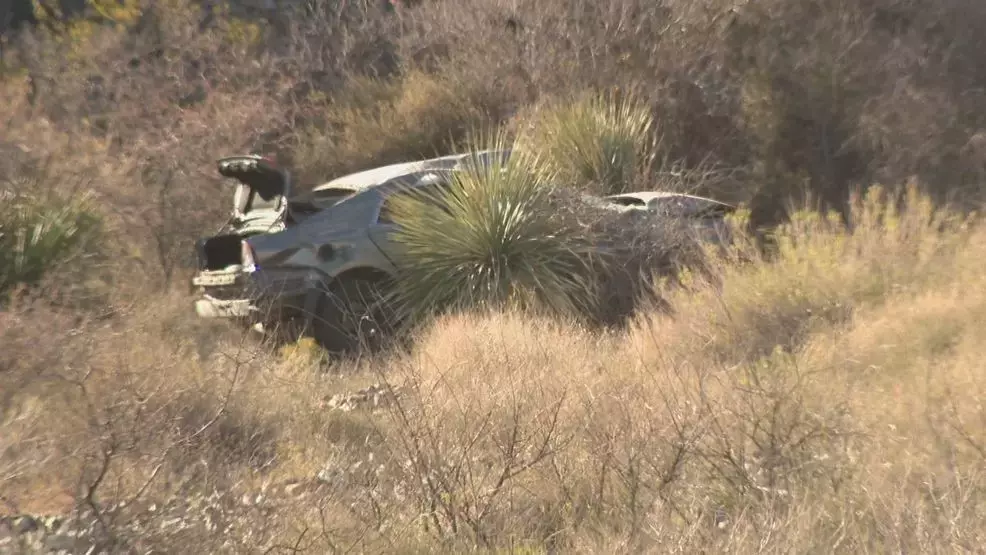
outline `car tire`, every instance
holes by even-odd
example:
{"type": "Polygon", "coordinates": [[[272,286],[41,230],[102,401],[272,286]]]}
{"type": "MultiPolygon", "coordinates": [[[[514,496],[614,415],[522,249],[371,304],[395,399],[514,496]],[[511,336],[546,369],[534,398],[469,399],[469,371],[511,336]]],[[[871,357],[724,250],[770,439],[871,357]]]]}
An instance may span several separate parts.
{"type": "Polygon", "coordinates": [[[312,323],[312,336],[329,354],[342,355],[354,355],[367,352],[377,352],[383,348],[391,336],[392,327],[391,323],[392,315],[386,302],[384,284],[378,281],[352,279],[334,284],[319,297],[312,323]]]}

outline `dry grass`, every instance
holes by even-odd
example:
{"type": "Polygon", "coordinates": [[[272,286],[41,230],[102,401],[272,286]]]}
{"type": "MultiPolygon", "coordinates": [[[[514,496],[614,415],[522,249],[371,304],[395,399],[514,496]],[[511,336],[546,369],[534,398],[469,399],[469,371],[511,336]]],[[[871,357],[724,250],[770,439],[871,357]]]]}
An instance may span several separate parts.
{"type": "Polygon", "coordinates": [[[981,351],[981,276],[973,268],[982,251],[982,227],[940,232],[927,223],[931,214],[912,204],[895,233],[871,228],[851,236],[817,228],[791,232],[803,245],[783,252],[778,261],[726,270],[719,288],[700,285],[671,297],[677,316],[645,315],[630,335],[601,337],[511,314],[479,319],[460,317],[437,324],[401,372],[418,393],[398,420],[402,456],[418,462],[411,474],[431,477],[417,488],[422,512],[434,522],[431,532],[455,545],[508,545],[515,541],[563,549],[671,551],[799,551],[820,548],[870,552],[892,550],[932,552],[969,549],[982,539],[977,520],[983,508],[981,408],[977,401],[985,381],[974,360],[981,351]]]}
{"type": "Polygon", "coordinates": [[[437,0],[390,15],[371,2],[315,2],[307,17],[277,16],[270,25],[223,13],[207,19],[189,0],[139,3],[142,17],[109,27],[89,21],[54,32],[5,37],[0,74],[0,179],[16,190],[44,182],[61,195],[88,192],[108,234],[97,267],[50,273],[40,286],[0,305],[0,513],[89,513],[97,520],[92,535],[121,550],[219,552],[456,552],[465,550],[539,552],[975,552],[986,542],[984,348],[986,234],[982,221],[939,211],[913,188],[896,205],[885,196],[849,195],[858,183],[897,183],[914,174],[931,198],[973,207],[982,198],[986,75],[981,68],[984,4],[970,1],[823,0],[727,2],[437,0]],[[641,177],[641,189],[678,184],[731,201],[749,201],[756,222],[771,222],[792,197],[815,197],[848,218],[801,210],[768,241],[776,250],[764,256],[743,242],[705,275],[685,275],[674,288],[657,290],[669,310],[641,310],[627,330],[599,333],[565,322],[512,313],[449,316],[424,329],[413,350],[357,363],[327,363],[301,344],[276,353],[225,326],[195,320],[185,290],[191,242],[221,223],[230,194],[211,169],[216,156],[253,150],[282,155],[310,182],[379,163],[444,153],[472,127],[504,123],[523,130],[527,108],[617,86],[643,92],[661,140],[661,172],[641,177]],[[394,386],[398,401],[376,411],[332,409],[331,396],[382,382],[394,386]]]}
{"type": "Polygon", "coordinates": [[[176,296],[145,306],[113,323],[77,322],[25,305],[4,312],[4,426],[2,460],[5,503],[41,511],[45,492],[61,492],[62,503],[105,510],[108,535],[125,544],[174,548],[194,542],[240,553],[284,545],[317,551],[354,547],[370,551],[501,549],[668,552],[837,549],[857,552],[974,550],[983,541],[985,416],[979,400],[986,386],[979,362],[984,355],[986,296],[980,264],[986,239],[980,220],[945,218],[913,193],[903,211],[887,213],[888,199],[875,193],[856,202],[854,233],[806,213],[783,236],[774,259],[721,266],[715,285],[697,279],[666,295],[675,313],[643,313],[627,332],[599,334],[516,313],[447,316],[423,332],[413,351],[355,366],[329,367],[300,347],[274,355],[233,334],[224,339],[187,315],[176,296]],[[223,495],[223,539],[195,523],[183,530],[159,529],[165,509],[216,491],[223,495]],[[384,381],[399,394],[384,410],[331,411],[328,396],[384,381]],[[278,483],[311,479],[323,469],[321,490],[300,499],[285,496],[278,483]],[[260,505],[242,505],[242,493],[266,491],[260,505]],[[27,356],[39,339],[60,348],[27,356]],[[131,499],[127,513],[108,510],[120,499],[131,499]],[[49,321],[44,330],[24,324],[49,321]]]}
{"type": "Polygon", "coordinates": [[[653,120],[649,108],[630,94],[620,98],[610,98],[600,95],[567,101],[559,106],[548,107],[530,118],[527,136],[522,135],[522,147],[542,153],[543,160],[538,168],[546,180],[588,191],[601,196],[623,193],[638,183],[639,173],[652,161],[647,159],[653,151],[653,120]]]}
{"type": "Polygon", "coordinates": [[[440,78],[418,71],[412,71],[398,79],[390,81],[362,78],[354,80],[345,94],[336,99],[335,104],[325,107],[328,124],[336,132],[328,133],[321,129],[309,129],[294,155],[294,162],[304,169],[309,180],[324,180],[342,173],[366,169],[376,166],[434,157],[446,154],[463,142],[473,128],[494,126],[501,120],[504,101],[473,83],[460,81],[451,76],[440,78]]]}

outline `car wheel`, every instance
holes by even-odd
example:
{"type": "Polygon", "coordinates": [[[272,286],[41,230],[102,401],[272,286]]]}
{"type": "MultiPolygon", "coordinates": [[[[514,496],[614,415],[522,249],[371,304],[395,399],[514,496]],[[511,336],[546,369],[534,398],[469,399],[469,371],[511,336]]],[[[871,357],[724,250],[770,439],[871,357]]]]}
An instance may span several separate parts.
{"type": "Polygon", "coordinates": [[[385,298],[383,284],[377,281],[361,280],[346,280],[331,287],[319,298],[313,320],[312,329],[314,338],[330,353],[344,355],[378,351],[383,347],[390,336],[392,315],[385,298]]]}

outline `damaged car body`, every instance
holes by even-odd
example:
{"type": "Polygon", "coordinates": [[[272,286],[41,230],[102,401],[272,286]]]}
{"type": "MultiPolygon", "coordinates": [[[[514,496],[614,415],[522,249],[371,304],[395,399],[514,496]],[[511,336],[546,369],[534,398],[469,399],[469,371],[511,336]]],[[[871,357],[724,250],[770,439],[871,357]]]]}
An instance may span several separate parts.
{"type": "Polygon", "coordinates": [[[659,191],[645,191],[619,194],[603,197],[604,201],[630,209],[640,210],[659,217],[683,218],[691,224],[685,228],[699,240],[719,244],[729,244],[732,240],[731,231],[726,218],[737,210],[735,206],[708,198],[682,193],[659,191]]]}
{"type": "Polygon", "coordinates": [[[263,331],[287,327],[288,336],[302,330],[314,336],[328,351],[351,352],[385,336],[385,328],[394,323],[386,305],[387,284],[396,274],[394,246],[388,237],[395,227],[389,216],[389,203],[396,195],[425,188],[442,188],[451,183],[450,174],[472,160],[484,161],[493,152],[480,152],[391,165],[344,176],[314,188],[310,193],[291,198],[291,179],[289,171],[275,166],[272,161],[253,155],[220,159],[219,174],[238,180],[232,217],[217,235],[197,242],[198,274],[191,280],[202,296],[196,300],[196,313],[203,318],[235,318],[263,331]]]}
{"type": "MultiPolygon", "coordinates": [[[[217,235],[200,240],[197,245],[198,272],[191,282],[200,289],[195,311],[203,318],[231,318],[265,331],[288,329],[288,335],[309,334],[330,352],[351,352],[379,346],[397,324],[388,296],[396,271],[396,244],[389,238],[396,227],[389,214],[392,200],[407,193],[426,192],[425,198],[443,198],[439,191],[453,184],[452,175],[473,163],[486,164],[495,156],[509,158],[509,151],[481,151],[380,167],[336,178],[302,195],[292,196],[291,174],[270,160],[254,155],[228,157],[218,160],[219,174],[236,181],[233,214],[217,235]]],[[[720,219],[734,208],[716,201],[679,194],[644,192],[600,198],[614,209],[676,213],[716,230],[720,219]]]]}
{"type": "Polygon", "coordinates": [[[202,298],[196,301],[196,313],[203,317],[249,317],[255,308],[243,295],[249,272],[245,265],[246,239],[254,236],[278,233],[352,194],[354,190],[329,187],[295,198],[291,198],[291,173],[280,168],[271,160],[255,155],[224,157],[218,161],[218,171],[221,176],[235,180],[232,213],[217,235],[199,240],[196,244],[196,257],[198,261],[198,273],[192,280],[193,286],[202,288],[202,298]]]}

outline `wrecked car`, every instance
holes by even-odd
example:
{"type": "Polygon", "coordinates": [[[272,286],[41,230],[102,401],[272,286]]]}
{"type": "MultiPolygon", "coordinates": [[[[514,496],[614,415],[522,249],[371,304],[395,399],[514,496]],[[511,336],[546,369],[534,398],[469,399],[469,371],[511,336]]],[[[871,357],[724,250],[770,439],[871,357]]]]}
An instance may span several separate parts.
{"type": "MultiPolygon", "coordinates": [[[[218,160],[219,174],[235,181],[233,214],[217,235],[201,239],[197,244],[198,272],[191,281],[200,294],[194,305],[199,316],[206,318],[228,318],[242,321],[262,331],[286,329],[289,335],[304,330],[329,351],[343,353],[379,345],[395,323],[387,300],[388,284],[396,273],[396,245],[388,238],[396,227],[389,214],[392,200],[402,194],[449,187],[453,173],[464,169],[466,163],[486,163],[494,156],[509,157],[509,152],[483,151],[384,166],[340,177],[293,197],[290,172],[268,159],[255,155],[229,157],[218,160]]],[[[598,199],[616,209],[673,212],[717,229],[717,221],[733,209],[729,205],[687,195],[643,191],[598,199]]]]}
{"type": "Polygon", "coordinates": [[[277,166],[273,161],[254,155],[223,158],[218,163],[220,175],[236,180],[233,215],[217,235],[197,241],[198,272],[191,281],[201,294],[195,303],[197,315],[207,318],[230,318],[243,321],[260,330],[287,329],[288,336],[304,329],[329,351],[350,352],[385,336],[385,325],[393,322],[385,301],[388,282],[396,272],[394,246],[387,238],[395,227],[389,216],[390,201],[401,192],[449,186],[449,175],[468,160],[483,160],[492,153],[480,152],[385,166],[343,176],[319,186],[304,195],[291,196],[291,172],[277,166]]]}

